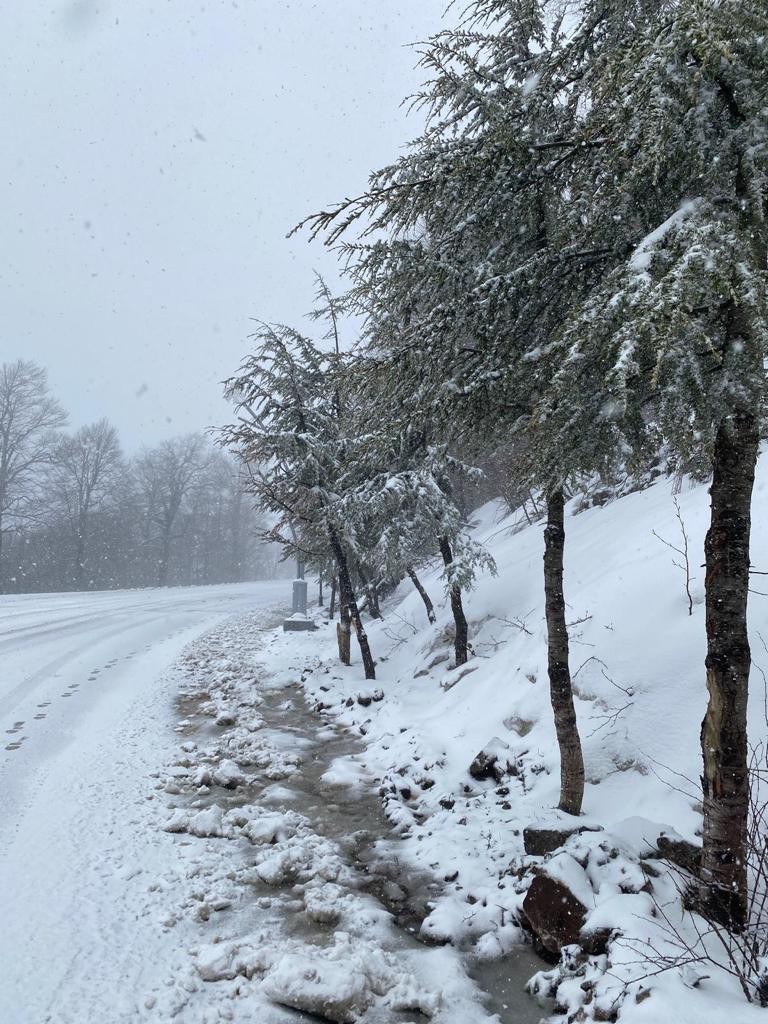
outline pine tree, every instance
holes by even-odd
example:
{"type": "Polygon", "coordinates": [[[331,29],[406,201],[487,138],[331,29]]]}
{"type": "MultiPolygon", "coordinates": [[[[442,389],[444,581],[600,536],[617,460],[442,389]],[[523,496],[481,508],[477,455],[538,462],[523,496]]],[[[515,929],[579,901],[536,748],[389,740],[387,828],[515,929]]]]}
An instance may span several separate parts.
{"type": "MultiPolygon", "coordinates": [[[[704,909],[737,927],[744,923],[746,892],[744,845],[747,809],[746,700],[750,658],[746,626],[750,496],[762,419],[765,350],[767,15],[758,0],[599,0],[567,8],[559,3],[477,0],[460,29],[434,39],[423,60],[435,76],[421,97],[430,107],[431,126],[400,161],[376,175],[366,195],[320,215],[312,226],[335,240],[364,214],[385,239],[349,250],[375,342],[387,349],[411,399],[473,430],[487,413],[513,434],[522,424],[531,458],[526,470],[550,498],[549,537],[559,538],[560,487],[570,477],[641,465],[664,444],[685,465],[712,466],[712,523],[707,540],[707,680],[711,698],[702,731],[704,766],[704,909]]],[[[565,645],[549,643],[553,701],[559,688],[551,670],[568,659],[565,645]]],[[[564,638],[557,582],[561,567],[552,564],[555,592],[551,627],[564,638]]]]}
{"type": "Polygon", "coordinates": [[[439,554],[443,564],[443,580],[454,618],[455,664],[465,664],[469,654],[468,624],[464,610],[462,593],[473,586],[477,573],[484,569],[496,573],[492,557],[469,534],[467,517],[456,495],[461,483],[476,478],[479,471],[452,453],[449,444],[439,440],[429,416],[422,415],[410,404],[406,415],[400,394],[394,389],[389,363],[367,355],[350,363],[346,377],[348,394],[345,401],[352,413],[356,442],[357,486],[350,490],[344,504],[347,517],[356,524],[356,535],[367,540],[365,556],[379,578],[396,583],[408,575],[424,601],[429,620],[434,621],[434,609],[416,574],[416,567],[439,554]],[[374,432],[368,428],[372,408],[383,426],[374,432]]]}
{"type": "Polygon", "coordinates": [[[238,422],[224,430],[223,440],[249,468],[250,488],[264,508],[276,518],[267,536],[306,561],[325,562],[329,553],[336,563],[342,618],[339,644],[341,661],[348,664],[350,627],[354,625],[367,679],[375,679],[375,667],[354,591],[352,570],[357,544],[354,528],[342,508],[345,490],[354,484],[357,464],[353,454],[353,440],[346,434],[346,421],[340,404],[337,357],[331,359],[308,338],[288,326],[263,325],[256,337],[256,350],[244,361],[238,374],[227,382],[227,392],[241,414],[238,422]]]}
{"type": "Polygon", "coordinates": [[[601,182],[591,203],[589,245],[611,232],[613,250],[626,254],[569,323],[559,344],[562,364],[542,413],[558,428],[547,432],[556,445],[573,444],[589,420],[605,431],[622,422],[626,439],[660,436],[685,466],[692,461],[712,468],[711,521],[705,545],[708,709],[702,727],[704,816],[702,886],[696,903],[714,918],[740,929],[747,913],[746,840],[749,792],[746,721],[750,652],[746,626],[751,494],[763,415],[768,329],[766,310],[768,139],[765,113],[768,108],[768,18],[763,4],[750,0],[724,0],[716,4],[683,0],[643,9],[643,19],[619,27],[626,10],[615,12],[615,42],[593,68],[589,94],[593,100],[583,118],[586,133],[602,131],[610,142],[573,181],[576,195],[601,182]],[[598,398],[586,376],[602,365],[598,398]]]}
{"type": "MultiPolygon", "coordinates": [[[[592,250],[569,231],[565,169],[583,156],[584,141],[572,138],[576,111],[563,101],[555,55],[561,28],[546,25],[545,3],[484,3],[473,4],[462,27],[434,38],[422,61],[433,77],[419,98],[431,112],[429,129],[397,163],[374,175],[368,193],[314,218],[312,228],[333,243],[364,217],[363,243],[348,246],[356,298],[366,318],[369,349],[389,362],[391,391],[408,417],[420,416],[438,424],[445,436],[471,448],[482,435],[483,444],[505,442],[529,431],[538,396],[553,371],[546,352],[565,315],[606,271],[605,246],[592,250]],[[364,236],[381,230],[385,235],[368,244],[364,236]]],[[[545,579],[552,701],[561,753],[561,808],[579,814],[584,771],[571,691],[562,587],[562,492],[568,476],[583,469],[564,448],[558,458],[539,459],[539,445],[528,444],[529,458],[520,465],[520,481],[544,490],[550,508],[545,579]]],[[[455,556],[450,544],[440,545],[447,567],[455,556]]],[[[464,629],[457,606],[457,633],[464,629]]]]}

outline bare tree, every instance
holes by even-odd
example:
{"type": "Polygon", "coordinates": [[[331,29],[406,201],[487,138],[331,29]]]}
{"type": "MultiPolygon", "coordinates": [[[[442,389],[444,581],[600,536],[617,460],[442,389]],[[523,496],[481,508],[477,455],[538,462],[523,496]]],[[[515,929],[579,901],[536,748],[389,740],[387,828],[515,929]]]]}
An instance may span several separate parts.
{"type": "Polygon", "coordinates": [[[36,490],[35,471],[50,459],[54,431],[64,424],[67,416],[56,400],[49,394],[46,371],[31,361],[18,360],[12,363],[4,363],[0,368],[0,591],[3,591],[2,558],[3,534],[31,516],[36,490]]]}
{"type": "Polygon", "coordinates": [[[75,589],[82,589],[85,573],[90,515],[104,508],[112,498],[122,460],[117,431],[105,418],[84,427],[71,436],[61,438],[56,446],[53,458],[52,484],[55,495],[61,504],[74,536],[74,565],[72,582],[75,589]]]}
{"type": "Polygon", "coordinates": [[[62,407],[49,393],[45,370],[30,361],[18,360],[0,366],[0,591],[24,592],[145,586],[169,581],[169,573],[174,583],[214,583],[276,575],[277,550],[259,538],[259,518],[246,494],[241,468],[198,433],[163,443],[133,459],[123,459],[116,429],[104,418],[65,436],[58,432],[67,419],[62,407]]]}
{"type": "Polygon", "coordinates": [[[163,586],[167,584],[172,540],[182,505],[193,490],[205,469],[210,456],[204,437],[199,434],[191,434],[163,442],[155,448],[145,452],[137,461],[137,473],[140,490],[144,500],[147,523],[155,526],[158,531],[157,585],[163,586]]]}
{"type": "Polygon", "coordinates": [[[172,556],[176,566],[174,577],[186,583],[207,583],[223,574],[234,581],[241,571],[244,541],[248,527],[248,509],[243,507],[243,492],[239,469],[233,459],[219,450],[207,447],[202,453],[201,467],[182,506],[174,533],[180,544],[175,545],[172,556]]]}
{"type": "Polygon", "coordinates": [[[673,501],[681,535],[681,546],[675,545],[661,536],[656,530],[652,530],[653,535],[672,551],[679,556],[680,561],[673,559],[673,565],[681,570],[685,577],[685,590],[689,616],[693,615],[693,596],[691,588],[692,580],[689,547],[689,539],[679,501],[675,495],[673,501]]]}

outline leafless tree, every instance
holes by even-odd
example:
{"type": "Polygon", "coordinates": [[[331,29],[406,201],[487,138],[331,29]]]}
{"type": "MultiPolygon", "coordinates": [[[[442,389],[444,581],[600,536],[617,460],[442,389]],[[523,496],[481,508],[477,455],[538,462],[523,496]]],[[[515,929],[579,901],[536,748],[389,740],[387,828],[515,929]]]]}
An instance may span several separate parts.
{"type": "Polygon", "coordinates": [[[689,616],[693,615],[693,597],[691,589],[692,580],[689,547],[689,539],[679,501],[675,495],[673,501],[677,520],[680,528],[681,538],[680,546],[675,545],[658,534],[656,530],[651,531],[654,536],[679,556],[679,561],[673,558],[673,564],[683,572],[685,579],[685,589],[689,616]]]}
{"type": "Polygon", "coordinates": [[[155,448],[144,452],[137,462],[137,476],[139,488],[144,503],[147,524],[156,527],[158,532],[157,585],[163,586],[167,585],[171,546],[182,506],[200,480],[210,457],[204,436],[200,434],[190,434],[163,442],[155,448]]]}
{"type": "Polygon", "coordinates": [[[279,571],[279,549],[259,539],[264,525],[252,507],[242,476],[243,469],[199,433],[164,442],[132,459],[123,459],[116,429],[104,419],[65,435],[59,432],[67,416],[49,392],[45,370],[33,363],[19,360],[0,365],[0,590],[19,592],[148,586],[156,583],[193,584],[216,583],[275,576],[279,571]]]}
{"type": "Polygon", "coordinates": [[[53,494],[60,504],[69,523],[74,537],[74,560],[73,583],[75,589],[82,589],[85,573],[89,527],[91,515],[103,509],[112,501],[116,491],[117,479],[122,463],[122,459],[117,431],[105,418],[82,428],[73,435],[62,437],[55,447],[51,477],[53,494]]]}
{"type": "Polygon", "coordinates": [[[56,400],[49,394],[46,371],[31,361],[18,360],[0,365],[0,591],[3,591],[2,546],[4,534],[27,520],[33,512],[37,488],[34,471],[50,460],[54,432],[65,423],[66,415],[56,400]]]}

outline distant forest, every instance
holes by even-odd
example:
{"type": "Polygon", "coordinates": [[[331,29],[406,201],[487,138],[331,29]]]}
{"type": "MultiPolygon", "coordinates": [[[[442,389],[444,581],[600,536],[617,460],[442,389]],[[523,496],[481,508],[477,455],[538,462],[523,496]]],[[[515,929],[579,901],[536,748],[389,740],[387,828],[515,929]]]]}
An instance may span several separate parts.
{"type": "Polygon", "coordinates": [[[66,412],[49,390],[45,369],[32,362],[20,360],[0,365],[0,593],[36,592],[218,583],[272,577],[280,573],[278,549],[260,539],[261,520],[244,489],[244,469],[201,432],[163,441],[130,458],[124,455],[116,428],[105,419],[68,432],[66,412]]]}

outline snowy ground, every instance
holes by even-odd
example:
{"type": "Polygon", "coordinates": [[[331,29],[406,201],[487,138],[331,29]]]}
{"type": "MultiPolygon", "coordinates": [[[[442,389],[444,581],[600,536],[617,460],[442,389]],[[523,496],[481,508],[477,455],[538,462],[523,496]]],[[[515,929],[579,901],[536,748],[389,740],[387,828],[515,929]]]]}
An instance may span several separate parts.
{"type": "MultiPolygon", "coordinates": [[[[672,959],[686,959],[679,938],[696,944],[695,923],[681,911],[678,881],[656,849],[660,834],[697,843],[701,824],[699,728],[706,704],[702,548],[708,515],[707,487],[684,485],[678,499],[690,544],[693,608],[690,616],[679,557],[662,541],[683,544],[669,479],[646,490],[588,510],[568,516],[565,584],[571,639],[571,659],[588,781],[581,825],[601,830],[573,838],[553,857],[531,857],[523,851],[524,826],[563,826],[570,822],[557,811],[559,764],[548,690],[542,572],[542,523],[527,526],[504,519],[494,503],[477,515],[476,535],[489,545],[499,568],[498,578],[484,577],[465,601],[474,653],[466,669],[452,669],[451,617],[435,570],[422,575],[433,599],[441,598],[437,624],[429,627],[419,596],[403,584],[380,624],[370,624],[369,636],[377,663],[377,682],[365,684],[359,663],[344,671],[336,664],[333,626],[323,626],[325,641],[306,634],[291,643],[292,664],[303,671],[307,692],[331,722],[359,731],[368,748],[361,764],[345,766],[351,773],[363,769],[377,781],[388,817],[401,834],[401,854],[409,866],[447,880],[420,929],[425,938],[449,940],[487,962],[480,976],[493,979],[494,963],[524,937],[516,923],[533,868],[566,880],[589,910],[588,930],[612,932],[608,954],[570,962],[537,980],[540,991],[556,988],[562,1019],[627,1021],[633,1024],[698,1024],[700,1020],[758,1021],[764,1012],[746,1003],[715,939],[708,944],[716,963],[704,964],[705,981],[683,968],[656,973],[651,946],[672,959]],[[467,768],[483,747],[497,753],[505,774],[500,781],[472,779],[467,768]]],[[[768,598],[758,581],[749,606],[754,661],[749,733],[753,744],[766,740],[764,671],[768,671],[768,598]]],[[[753,509],[753,565],[768,570],[767,458],[760,460],[753,509]]],[[[271,658],[276,670],[289,648],[277,637],[271,658]]]]}
{"type": "MultiPolygon", "coordinates": [[[[705,707],[702,548],[709,504],[705,487],[685,487],[678,498],[691,550],[693,611],[689,616],[683,577],[663,539],[681,543],[669,480],[567,519],[566,578],[574,678],[588,780],[582,824],[592,829],[544,858],[524,853],[524,826],[565,824],[557,810],[558,760],[548,692],[541,572],[542,528],[502,521],[494,504],[477,515],[477,532],[496,556],[500,576],[483,578],[466,602],[474,654],[465,670],[451,668],[450,618],[435,570],[422,577],[439,606],[437,625],[429,626],[418,596],[403,587],[369,631],[377,663],[377,682],[365,683],[358,662],[343,670],[336,661],[333,625],[305,635],[278,631],[272,607],[285,599],[285,585],[87,596],[0,599],[0,712],[8,740],[0,752],[1,1022],[11,1024],[170,1024],[283,1024],[320,1019],[371,1024],[432,1020],[436,1024],[527,1024],[556,1009],[560,1020],[656,1024],[698,1024],[703,1020],[756,1024],[765,1014],[746,1002],[715,941],[704,969],[682,963],[658,974],[651,947],[676,960],[679,940],[696,941],[694,922],[682,912],[676,879],[657,846],[660,835],[699,841],[699,724],[705,707]],[[520,954],[519,914],[533,870],[566,881],[588,910],[587,931],[606,930],[607,953],[573,956],[536,978],[541,1010],[520,993],[535,964],[520,954]],[[483,747],[497,753],[504,777],[478,781],[467,769],[483,747]],[[388,835],[368,796],[373,786],[393,831],[388,835]],[[466,969],[495,997],[484,1005],[466,969]],[[414,942],[397,922],[414,927],[431,946],[414,942]]],[[[766,739],[762,670],[768,670],[768,598],[757,583],[749,611],[755,665],[749,728],[753,743],[766,739]]],[[[768,570],[768,538],[764,515],[768,466],[763,458],[756,481],[753,565],[768,570]]]]}
{"type": "Polygon", "coordinates": [[[144,880],[163,869],[165,852],[156,832],[164,812],[155,806],[149,775],[175,752],[173,687],[162,675],[192,638],[234,612],[260,607],[265,620],[271,607],[284,601],[286,583],[79,595],[0,597],[0,727],[4,741],[0,747],[0,891],[2,895],[2,926],[0,930],[0,1020],[5,1024],[88,1024],[135,1020],[133,1006],[140,995],[165,979],[177,955],[177,941],[158,929],[146,904],[144,880]]]}
{"type": "MultiPolygon", "coordinates": [[[[365,771],[349,772],[363,747],[347,730],[328,727],[305,704],[300,680],[285,658],[274,660],[276,608],[286,596],[283,583],[180,591],[5,599],[0,610],[0,644],[10,667],[2,695],[7,740],[2,755],[0,866],[3,918],[0,934],[0,1020],[5,1024],[171,1024],[218,1024],[299,1024],[316,1020],[368,1024],[491,1024],[494,1020],[454,949],[425,947],[409,934],[410,907],[423,904],[436,888],[433,878],[402,871],[397,855],[379,857],[374,841],[388,830],[365,771]]],[[[539,1019],[539,1013],[518,984],[519,1024],[539,1019]]]]}

